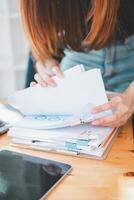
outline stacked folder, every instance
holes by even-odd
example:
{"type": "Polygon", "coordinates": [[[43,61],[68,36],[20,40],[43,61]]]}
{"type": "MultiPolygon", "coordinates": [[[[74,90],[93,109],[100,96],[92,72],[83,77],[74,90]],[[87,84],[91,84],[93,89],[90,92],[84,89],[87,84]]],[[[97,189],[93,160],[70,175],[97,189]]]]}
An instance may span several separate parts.
{"type": "Polygon", "coordinates": [[[37,84],[35,87],[26,89],[18,92],[9,98],[9,102],[12,106],[20,111],[24,117],[16,123],[13,123],[9,133],[12,138],[13,144],[28,148],[42,149],[46,151],[62,153],[99,158],[103,158],[118,131],[109,127],[96,127],[91,125],[90,122],[95,119],[105,116],[110,115],[112,111],[111,110],[98,114],[92,114],[92,107],[108,102],[102,78],[99,69],[96,69],[85,71],[83,66],[79,65],[65,72],[63,79],[54,78],[57,83],[57,87],[53,88],[50,87],[44,88],[37,84]]]}
{"type": "Polygon", "coordinates": [[[30,148],[48,151],[51,152],[75,155],[90,157],[100,158],[100,159],[104,157],[107,151],[107,149],[117,132],[117,129],[108,128],[104,127],[95,127],[88,124],[84,124],[86,125],[81,125],[73,127],[64,128],[51,130],[39,130],[19,128],[12,128],[9,133],[9,134],[12,138],[12,144],[17,145],[21,145],[21,147],[26,148],[30,148]]]}

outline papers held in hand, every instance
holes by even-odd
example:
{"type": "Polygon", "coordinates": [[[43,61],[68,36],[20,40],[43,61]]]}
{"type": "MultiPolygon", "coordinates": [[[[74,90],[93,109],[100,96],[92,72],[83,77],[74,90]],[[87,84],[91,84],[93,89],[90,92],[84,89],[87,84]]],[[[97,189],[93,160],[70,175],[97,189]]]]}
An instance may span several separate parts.
{"type": "Polygon", "coordinates": [[[57,84],[57,87],[53,88],[50,87],[44,88],[38,84],[34,87],[31,87],[18,92],[14,95],[9,98],[9,103],[13,106],[21,111],[26,117],[20,122],[15,125],[19,127],[24,127],[42,129],[58,128],[63,127],[75,125],[87,122],[100,117],[103,115],[106,115],[110,112],[105,112],[98,115],[92,115],[91,113],[92,107],[106,103],[107,99],[101,74],[99,69],[93,69],[88,71],[84,71],[83,65],[78,65],[69,70],[65,71],[63,78],[53,77],[57,84]]]}
{"type": "Polygon", "coordinates": [[[82,66],[77,66],[69,70],[64,73],[64,78],[60,79],[53,77],[57,83],[57,87],[53,88],[50,87],[44,88],[39,85],[18,92],[9,99],[13,106],[21,111],[25,116],[23,119],[13,125],[13,126],[10,130],[9,134],[12,138],[13,144],[28,148],[32,148],[39,149],[52,152],[63,153],[74,155],[85,156],[100,159],[104,158],[114,137],[115,137],[117,130],[107,127],[99,127],[91,126],[88,122],[100,117],[107,115],[112,112],[105,112],[98,115],[92,115],[91,111],[94,106],[100,105],[105,103],[108,101],[106,95],[101,75],[99,69],[95,69],[88,71],[84,71],[82,66]]]}

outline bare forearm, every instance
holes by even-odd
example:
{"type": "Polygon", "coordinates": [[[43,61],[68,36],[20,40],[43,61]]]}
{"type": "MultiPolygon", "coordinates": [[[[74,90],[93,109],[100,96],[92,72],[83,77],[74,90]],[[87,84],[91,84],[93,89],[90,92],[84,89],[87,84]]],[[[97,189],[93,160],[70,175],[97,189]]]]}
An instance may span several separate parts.
{"type": "Polygon", "coordinates": [[[129,86],[124,93],[126,96],[127,94],[127,96],[131,101],[131,107],[134,114],[134,80],[129,86]]]}

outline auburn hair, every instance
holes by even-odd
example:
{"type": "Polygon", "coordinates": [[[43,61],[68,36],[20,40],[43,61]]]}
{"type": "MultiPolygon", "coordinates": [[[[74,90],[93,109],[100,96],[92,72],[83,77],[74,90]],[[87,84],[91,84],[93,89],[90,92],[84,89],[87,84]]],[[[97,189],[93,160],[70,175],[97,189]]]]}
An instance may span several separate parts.
{"type": "Polygon", "coordinates": [[[86,46],[86,48],[98,50],[105,47],[114,41],[116,33],[119,0],[21,0],[21,5],[20,7],[22,19],[26,32],[31,44],[31,47],[36,58],[38,60],[43,63],[48,58],[59,55],[60,49],[69,48],[78,51],[82,51],[86,46]]]}

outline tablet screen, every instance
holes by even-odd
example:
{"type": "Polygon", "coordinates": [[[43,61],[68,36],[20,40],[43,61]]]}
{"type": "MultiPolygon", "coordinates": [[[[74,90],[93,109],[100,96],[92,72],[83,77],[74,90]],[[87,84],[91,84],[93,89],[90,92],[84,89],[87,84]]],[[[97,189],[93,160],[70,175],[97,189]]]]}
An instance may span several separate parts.
{"type": "Polygon", "coordinates": [[[27,155],[14,152],[5,150],[4,151],[0,151],[0,200],[39,200],[49,192],[52,188],[53,187],[71,170],[71,166],[66,164],[50,160],[40,158],[27,155]]]}

